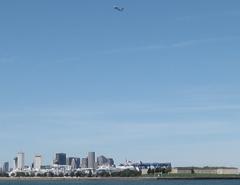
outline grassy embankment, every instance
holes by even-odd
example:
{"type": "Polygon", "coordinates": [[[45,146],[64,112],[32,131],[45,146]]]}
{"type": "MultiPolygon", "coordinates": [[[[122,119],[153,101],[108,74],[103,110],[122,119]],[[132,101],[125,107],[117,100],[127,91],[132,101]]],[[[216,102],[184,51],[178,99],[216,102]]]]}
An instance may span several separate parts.
{"type": "Polygon", "coordinates": [[[142,175],[145,177],[157,177],[159,179],[240,179],[240,175],[234,175],[218,174],[153,174],[149,175],[142,175]]]}

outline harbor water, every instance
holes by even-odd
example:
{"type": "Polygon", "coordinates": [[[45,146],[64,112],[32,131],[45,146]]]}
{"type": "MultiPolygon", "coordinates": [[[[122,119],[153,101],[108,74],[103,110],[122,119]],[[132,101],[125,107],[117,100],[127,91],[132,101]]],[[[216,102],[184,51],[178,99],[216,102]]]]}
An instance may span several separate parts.
{"type": "Polygon", "coordinates": [[[0,180],[0,185],[240,185],[240,180],[2,180],[1,182],[0,180]]]}

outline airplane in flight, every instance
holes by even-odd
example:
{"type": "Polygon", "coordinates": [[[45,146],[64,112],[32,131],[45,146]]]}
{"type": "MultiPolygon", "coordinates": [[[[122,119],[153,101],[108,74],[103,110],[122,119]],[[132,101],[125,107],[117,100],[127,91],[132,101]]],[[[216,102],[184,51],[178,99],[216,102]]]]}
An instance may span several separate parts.
{"type": "Polygon", "coordinates": [[[113,8],[118,11],[122,12],[124,9],[123,7],[115,6],[113,8]]]}

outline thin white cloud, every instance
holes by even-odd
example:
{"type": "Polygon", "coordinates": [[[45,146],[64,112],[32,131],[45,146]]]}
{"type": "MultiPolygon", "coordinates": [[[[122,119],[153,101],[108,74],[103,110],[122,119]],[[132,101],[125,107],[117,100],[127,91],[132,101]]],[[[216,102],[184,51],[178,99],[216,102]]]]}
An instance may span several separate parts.
{"type": "Polygon", "coordinates": [[[33,119],[31,118],[40,119],[61,119],[66,118],[75,120],[76,119],[82,119],[94,117],[112,116],[138,114],[144,115],[166,113],[173,113],[171,114],[180,113],[207,112],[211,113],[212,112],[240,111],[240,105],[236,103],[237,104],[227,104],[223,105],[211,104],[204,103],[196,105],[165,105],[142,103],[132,104],[128,102],[124,103],[112,102],[105,105],[100,108],[98,104],[93,107],[89,107],[88,109],[84,110],[80,107],[76,108],[66,108],[62,109],[57,108],[47,109],[32,108],[28,110],[22,111],[15,111],[17,112],[8,111],[0,112],[0,119],[8,118],[9,119],[22,118],[33,119]]]}
{"type": "Polygon", "coordinates": [[[170,46],[164,45],[158,44],[160,45],[153,45],[139,46],[126,48],[112,49],[98,52],[100,53],[98,54],[112,54],[126,52],[132,52],[147,51],[155,50],[164,49],[168,48],[170,46]]]}
{"type": "Polygon", "coordinates": [[[172,48],[177,48],[191,46],[196,45],[209,43],[222,42],[226,41],[239,40],[240,38],[240,36],[228,36],[226,37],[212,38],[196,39],[178,42],[171,45],[172,48]]]}
{"type": "Polygon", "coordinates": [[[234,10],[232,11],[226,11],[225,14],[231,16],[236,16],[236,17],[240,16],[240,11],[234,10]]]}
{"type": "Polygon", "coordinates": [[[204,19],[202,20],[206,19],[211,20],[225,17],[228,18],[239,17],[240,15],[240,11],[234,10],[231,10],[227,11],[219,13],[209,13],[194,15],[188,15],[176,17],[176,20],[179,21],[194,21],[204,19]]]}
{"type": "Polygon", "coordinates": [[[3,64],[10,63],[14,62],[14,57],[0,57],[0,64],[3,64]]]}
{"type": "Polygon", "coordinates": [[[181,41],[170,44],[161,44],[149,45],[132,47],[126,48],[113,49],[97,52],[100,54],[112,54],[130,52],[134,52],[147,51],[151,51],[165,49],[169,49],[186,47],[195,45],[211,43],[220,42],[230,41],[235,40],[239,40],[240,38],[240,36],[227,36],[225,37],[220,37],[208,38],[196,39],[181,41]]]}
{"type": "Polygon", "coordinates": [[[167,112],[171,113],[184,112],[195,112],[212,111],[236,111],[240,110],[240,105],[201,105],[197,106],[176,106],[157,108],[153,108],[139,109],[139,112],[146,113],[162,113],[167,112]]]}
{"type": "Polygon", "coordinates": [[[134,122],[121,122],[121,124],[118,123],[112,124],[108,127],[113,128],[110,130],[121,130],[128,135],[139,136],[139,137],[149,129],[154,136],[156,134],[160,131],[158,130],[165,131],[161,133],[165,136],[164,132],[167,135],[177,135],[175,134],[181,135],[210,134],[222,134],[227,133],[236,132],[236,127],[232,126],[233,127],[229,127],[230,122],[212,121],[200,121],[196,120],[194,121],[189,121],[181,122],[183,121],[165,122],[157,122],[159,121],[151,122],[146,122],[142,123],[134,122]]]}
{"type": "Polygon", "coordinates": [[[159,43],[148,45],[137,46],[120,48],[116,48],[103,50],[99,51],[95,51],[88,53],[82,53],[81,55],[73,57],[69,57],[57,60],[56,62],[59,63],[70,63],[84,61],[88,58],[94,55],[108,55],[119,54],[128,53],[143,52],[156,51],[168,49],[174,49],[188,47],[197,45],[210,44],[216,43],[223,42],[238,40],[240,39],[240,36],[226,36],[222,37],[216,37],[208,38],[194,39],[179,41],[168,44],[163,44],[159,43]]]}

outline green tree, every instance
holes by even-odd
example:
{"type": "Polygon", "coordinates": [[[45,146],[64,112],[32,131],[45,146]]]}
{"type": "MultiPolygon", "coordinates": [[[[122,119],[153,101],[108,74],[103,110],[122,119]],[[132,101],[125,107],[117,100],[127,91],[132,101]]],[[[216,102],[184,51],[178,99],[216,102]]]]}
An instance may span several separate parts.
{"type": "Polygon", "coordinates": [[[93,175],[91,170],[89,170],[89,172],[87,176],[89,177],[93,177],[91,176],[93,175]]]}
{"type": "Polygon", "coordinates": [[[154,170],[150,168],[149,168],[147,172],[149,174],[153,174],[154,172],[154,170]]]}
{"type": "Polygon", "coordinates": [[[71,172],[70,175],[72,177],[74,177],[74,172],[71,172]]]}

